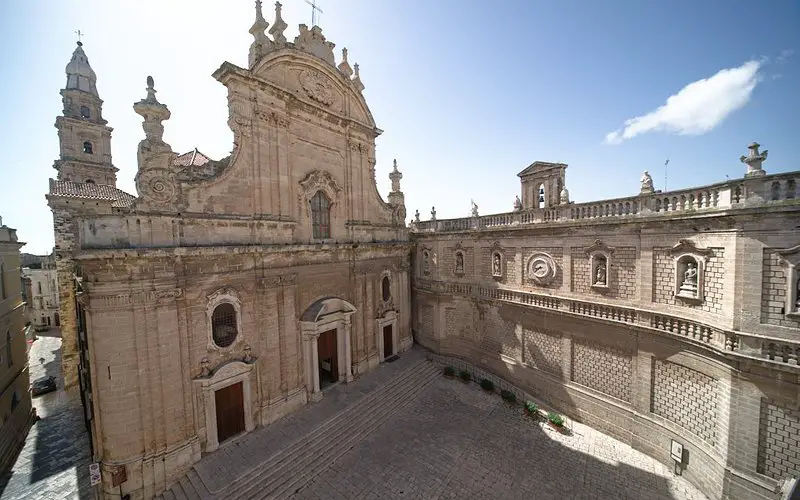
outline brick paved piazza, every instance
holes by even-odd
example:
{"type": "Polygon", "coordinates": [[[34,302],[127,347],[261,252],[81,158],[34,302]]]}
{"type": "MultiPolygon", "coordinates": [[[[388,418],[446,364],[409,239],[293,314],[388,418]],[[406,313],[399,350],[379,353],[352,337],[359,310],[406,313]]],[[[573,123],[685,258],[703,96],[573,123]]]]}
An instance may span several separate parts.
{"type": "Polygon", "coordinates": [[[702,499],[707,498],[682,478],[674,476],[667,467],[622,443],[583,425],[574,423],[571,437],[558,434],[542,423],[535,423],[523,414],[521,407],[510,408],[496,395],[485,394],[475,383],[465,385],[459,381],[440,377],[417,398],[353,448],[330,468],[293,495],[298,499],[460,498],[465,499],[702,499]]]}

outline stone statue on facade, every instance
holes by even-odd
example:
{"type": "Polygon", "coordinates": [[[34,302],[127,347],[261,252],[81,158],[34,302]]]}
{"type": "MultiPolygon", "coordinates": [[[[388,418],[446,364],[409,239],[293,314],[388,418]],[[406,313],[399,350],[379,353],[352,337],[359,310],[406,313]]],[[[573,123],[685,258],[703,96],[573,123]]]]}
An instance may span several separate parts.
{"type": "Polygon", "coordinates": [[[455,265],[455,272],[459,274],[463,273],[464,271],[464,264],[463,255],[462,253],[458,253],[456,254],[455,265]]]}
{"type": "Polygon", "coordinates": [[[428,274],[430,273],[430,264],[429,259],[430,261],[429,253],[426,251],[427,252],[423,252],[423,273],[427,275],[428,274]]]}
{"type": "Polygon", "coordinates": [[[522,209],[522,203],[518,195],[515,197],[514,206],[514,211],[521,211],[522,209]]]}
{"type": "Polygon", "coordinates": [[[201,371],[200,376],[203,377],[207,377],[211,374],[209,366],[210,364],[209,359],[205,357],[201,359],[201,371]]]}
{"type": "Polygon", "coordinates": [[[680,291],[689,295],[693,296],[697,294],[697,275],[698,273],[695,262],[688,262],[686,271],[684,273],[684,279],[682,284],[680,287],[680,291]]]}
{"type": "Polygon", "coordinates": [[[796,301],[795,304],[795,308],[800,311],[800,276],[798,276],[796,282],[796,293],[795,297],[796,301]]]}
{"type": "Polygon", "coordinates": [[[607,285],[607,267],[604,259],[601,259],[596,267],[595,278],[594,285],[607,285]]]}
{"type": "Polygon", "coordinates": [[[641,183],[640,194],[645,194],[654,193],[654,189],[653,180],[651,176],[648,171],[644,171],[640,181],[641,183]]]}
{"type": "Polygon", "coordinates": [[[418,209],[415,212],[415,217],[414,222],[417,223],[421,222],[420,219],[420,213],[418,209]]]}
{"type": "Polygon", "coordinates": [[[435,206],[433,206],[431,210],[431,220],[434,221],[436,220],[436,213],[435,206]]]}
{"type": "Polygon", "coordinates": [[[474,217],[479,217],[478,208],[477,204],[473,201],[475,200],[471,200],[471,216],[474,217]]]}
{"type": "Polygon", "coordinates": [[[494,276],[500,276],[502,275],[502,271],[501,260],[500,254],[496,253],[495,253],[493,257],[493,269],[492,271],[494,276]]]}

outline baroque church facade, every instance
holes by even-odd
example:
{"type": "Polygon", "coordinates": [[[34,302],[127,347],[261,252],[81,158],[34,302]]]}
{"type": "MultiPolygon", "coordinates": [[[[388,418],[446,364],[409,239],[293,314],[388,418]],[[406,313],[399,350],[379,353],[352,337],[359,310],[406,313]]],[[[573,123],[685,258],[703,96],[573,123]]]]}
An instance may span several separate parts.
{"type": "Polygon", "coordinates": [[[799,172],[769,175],[761,167],[768,154],[751,143],[744,177],[708,186],[661,193],[646,172],[639,193],[622,199],[571,203],[566,185],[566,163],[536,162],[520,173],[520,193],[510,213],[460,218],[415,220],[406,228],[406,210],[396,161],[390,173],[392,188],[385,202],[376,189],[375,139],[381,134],[367,106],[357,65],[350,66],[345,48],[338,63],[320,28],[301,25],[293,43],[287,40],[279,2],[271,26],[264,18],[258,1],[247,69],[225,62],[212,76],[226,87],[234,146],[229,157],[213,160],[196,150],[178,155],[162,138],[170,109],[156,97],[155,80],[147,77],[145,95],[132,107],[143,119],[144,138],[138,146],[135,196],[118,189],[110,146],[111,129],[104,119],[95,74],[79,42],[68,65],[63,114],[56,120],[61,150],[47,200],[53,212],[65,386],[81,389],[105,497],[153,498],[181,478],[202,455],[214,452],[227,440],[274,421],[323,397],[325,386],[354,380],[412,346],[412,335],[438,361],[492,377],[521,396],[537,399],[677,468],[711,498],[774,498],[783,478],[800,475],[798,449],[781,436],[800,436],[800,239],[799,172]],[[673,441],[686,452],[671,458],[673,441]]]}
{"type": "Polygon", "coordinates": [[[164,121],[171,117],[167,105],[158,102],[153,78],[147,77],[146,95],[132,106],[143,119],[144,138],[138,146],[137,197],[118,189],[110,149],[111,129],[104,119],[95,76],[80,41],[66,69],[68,83],[62,91],[64,111],[56,120],[61,150],[47,199],[54,215],[56,260],[62,323],[65,386],[81,389],[89,418],[94,458],[101,463],[104,492],[112,497],[122,490],[148,499],[179,479],[202,454],[213,452],[223,441],[269,423],[321,397],[325,385],[349,382],[411,347],[409,262],[411,249],[397,163],[391,171],[392,190],[385,202],[376,188],[375,140],[380,134],[362,94],[358,65],[350,66],[345,48],[339,63],[319,27],[302,26],[293,43],[287,40],[279,2],[269,34],[259,1],[247,69],[226,62],[212,75],[228,89],[229,125],[234,133],[233,152],[224,159],[212,160],[196,150],[179,156],[163,139],[164,121]]]}

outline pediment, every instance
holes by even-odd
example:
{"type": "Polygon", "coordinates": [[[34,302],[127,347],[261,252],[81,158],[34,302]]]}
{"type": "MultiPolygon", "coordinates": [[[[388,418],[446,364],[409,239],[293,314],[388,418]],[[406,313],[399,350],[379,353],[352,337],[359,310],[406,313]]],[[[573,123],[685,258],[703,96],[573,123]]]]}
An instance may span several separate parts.
{"type": "Polygon", "coordinates": [[[691,240],[685,239],[681,239],[678,244],[674,245],[669,252],[672,256],[677,256],[683,254],[690,254],[707,258],[714,252],[711,249],[699,247],[691,240]]]}

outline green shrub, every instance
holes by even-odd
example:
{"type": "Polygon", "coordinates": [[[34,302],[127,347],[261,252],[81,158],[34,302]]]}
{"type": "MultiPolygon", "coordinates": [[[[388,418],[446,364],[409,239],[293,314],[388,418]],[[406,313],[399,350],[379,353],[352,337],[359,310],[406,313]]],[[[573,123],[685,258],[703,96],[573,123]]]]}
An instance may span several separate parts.
{"type": "Polygon", "coordinates": [[[559,427],[563,426],[564,422],[562,416],[554,412],[550,411],[549,413],[548,411],[548,420],[554,425],[558,427],[559,427]]]}
{"type": "Polygon", "coordinates": [[[443,370],[443,374],[446,376],[454,376],[455,374],[455,369],[451,366],[445,366],[443,370]]]}
{"type": "Polygon", "coordinates": [[[527,401],[525,404],[525,409],[530,413],[534,415],[538,414],[538,410],[539,408],[537,404],[535,402],[531,401],[527,401]]]}
{"type": "Polygon", "coordinates": [[[471,380],[471,373],[465,370],[461,370],[458,375],[459,377],[462,381],[467,382],[471,380]]]}
{"type": "Polygon", "coordinates": [[[494,389],[494,383],[490,380],[486,378],[482,378],[484,379],[481,379],[480,384],[481,388],[487,391],[493,391],[494,389]]]}
{"type": "Polygon", "coordinates": [[[516,395],[514,392],[505,389],[501,391],[501,397],[507,402],[512,403],[516,402],[516,395]]]}

